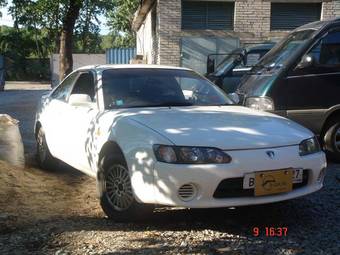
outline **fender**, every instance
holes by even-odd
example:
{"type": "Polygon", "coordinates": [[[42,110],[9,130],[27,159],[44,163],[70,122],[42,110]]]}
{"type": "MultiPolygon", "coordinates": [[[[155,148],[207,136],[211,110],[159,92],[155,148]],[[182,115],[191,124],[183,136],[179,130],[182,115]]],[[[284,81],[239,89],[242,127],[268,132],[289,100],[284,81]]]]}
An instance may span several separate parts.
{"type": "Polygon", "coordinates": [[[338,104],[333,106],[327,110],[325,116],[325,120],[327,120],[330,116],[334,114],[339,114],[340,116],[340,104],[338,104]]]}

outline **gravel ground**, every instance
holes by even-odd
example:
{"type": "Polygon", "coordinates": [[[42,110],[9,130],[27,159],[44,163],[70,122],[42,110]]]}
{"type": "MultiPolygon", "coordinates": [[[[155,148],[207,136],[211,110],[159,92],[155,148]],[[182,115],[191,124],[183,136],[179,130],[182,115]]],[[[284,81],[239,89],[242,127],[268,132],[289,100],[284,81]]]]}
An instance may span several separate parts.
{"type": "MultiPolygon", "coordinates": [[[[275,204],[228,209],[191,210],[162,208],[157,210],[148,221],[141,223],[117,224],[105,218],[100,209],[94,193],[94,181],[80,173],[66,167],[57,172],[46,172],[34,168],[34,162],[30,161],[33,167],[26,169],[24,175],[14,169],[10,176],[28,180],[10,189],[14,196],[8,196],[5,204],[0,191],[0,221],[9,223],[0,229],[0,254],[160,254],[336,254],[340,254],[340,183],[335,176],[340,173],[340,165],[330,164],[326,178],[324,190],[302,198],[275,204]],[[264,231],[265,227],[288,227],[288,232],[286,237],[267,237],[264,231]],[[257,226],[261,231],[258,237],[253,236],[252,229],[257,226]]],[[[0,94],[0,113],[7,113],[20,120],[26,152],[31,154],[34,147],[34,141],[32,132],[34,111],[37,100],[46,91],[27,89],[25,90],[11,90],[0,94]]],[[[2,183],[3,176],[0,180],[0,187],[8,187],[2,183]]]]}

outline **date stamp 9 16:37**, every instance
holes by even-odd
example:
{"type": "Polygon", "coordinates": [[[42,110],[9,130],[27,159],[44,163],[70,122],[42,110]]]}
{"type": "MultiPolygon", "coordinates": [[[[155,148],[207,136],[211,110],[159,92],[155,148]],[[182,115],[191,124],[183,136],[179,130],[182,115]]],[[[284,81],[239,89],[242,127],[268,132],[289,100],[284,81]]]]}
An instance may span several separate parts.
{"type": "Polygon", "coordinates": [[[252,232],[253,236],[257,237],[261,235],[264,235],[268,237],[284,237],[288,235],[288,227],[267,227],[269,226],[261,228],[259,227],[253,227],[252,232]]]}

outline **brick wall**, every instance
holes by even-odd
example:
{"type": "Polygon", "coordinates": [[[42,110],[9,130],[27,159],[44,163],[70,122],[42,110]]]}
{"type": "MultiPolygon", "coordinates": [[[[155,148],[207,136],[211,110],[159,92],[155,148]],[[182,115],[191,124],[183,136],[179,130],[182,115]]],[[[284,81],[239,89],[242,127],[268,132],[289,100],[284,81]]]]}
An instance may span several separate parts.
{"type": "Polygon", "coordinates": [[[181,0],[158,0],[157,3],[158,28],[159,48],[159,53],[158,64],[180,66],[180,43],[181,21],[181,0]]]}
{"type": "Polygon", "coordinates": [[[336,17],[340,17],[340,0],[336,0],[338,1],[334,1],[334,5],[335,15],[336,17]]]}
{"type": "Polygon", "coordinates": [[[235,6],[234,31],[240,34],[241,42],[246,43],[256,43],[264,41],[268,39],[268,33],[270,30],[270,2],[266,2],[261,0],[249,0],[247,1],[235,1],[235,6]]]}
{"type": "Polygon", "coordinates": [[[322,7],[322,13],[321,18],[322,20],[326,20],[332,18],[334,18],[336,16],[335,3],[334,1],[331,1],[327,2],[323,2],[322,7]]]}

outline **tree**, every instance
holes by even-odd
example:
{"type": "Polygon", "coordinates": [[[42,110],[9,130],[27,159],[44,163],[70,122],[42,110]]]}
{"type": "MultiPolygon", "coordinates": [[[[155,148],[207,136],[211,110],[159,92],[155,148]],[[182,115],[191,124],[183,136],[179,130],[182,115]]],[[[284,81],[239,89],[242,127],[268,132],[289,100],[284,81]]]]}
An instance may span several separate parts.
{"type": "Polygon", "coordinates": [[[114,0],[56,0],[52,1],[48,0],[13,0],[10,10],[15,21],[15,23],[38,30],[41,29],[48,31],[51,43],[54,52],[59,52],[60,56],[60,73],[59,75],[62,80],[66,75],[72,71],[73,64],[72,53],[74,41],[74,33],[77,28],[83,36],[83,48],[87,47],[88,38],[92,37],[88,35],[98,28],[97,16],[106,12],[111,6],[114,0]]]}
{"type": "Polygon", "coordinates": [[[73,43],[73,32],[75,25],[75,23],[79,15],[80,10],[82,6],[82,0],[70,0],[68,5],[66,8],[66,12],[62,21],[62,26],[60,40],[59,64],[59,79],[61,80],[68,74],[72,72],[73,68],[73,59],[72,55],[73,43]]]}
{"type": "Polygon", "coordinates": [[[116,0],[112,9],[108,13],[108,24],[111,30],[111,35],[114,39],[113,40],[113,47],[131,47],[135,46],[135,34],[132,28],[132,24],[133,16],[138,7],[139,1],[137,0],[116,0]]]}
{"type": "MultiPolygon", "coordinates": [[[[6,4],[6,0],[0,0],[0,8],[6,6],[7,2],[6,4]]],[[[2,17],[2,13],[0,11],[0,17],[2,17]]]]}
{"type": "Polygon", "coordinates": [[[100,22],[98,18],[101,15],[107,10],[105,9],[109,9],[113,1],[98,1],[94,4],[94,0],[86,0],[82,2],[84,5],[80,13],[79,18],[76,24],[74,36],[75,43],[74,48],[75,52],[90,53],[95,53],[102,52],[101,44],[102,40],[100,33],[100,22]]]}

